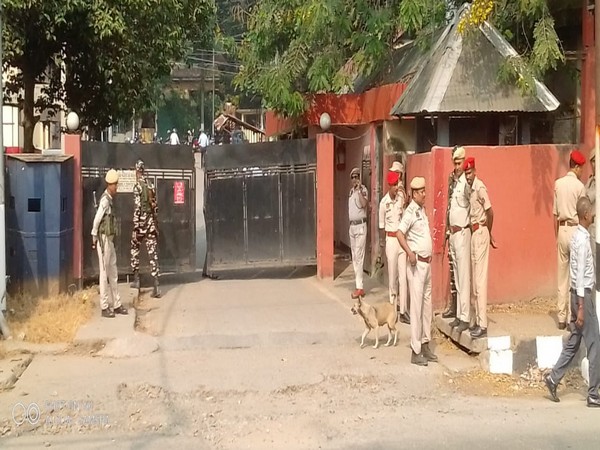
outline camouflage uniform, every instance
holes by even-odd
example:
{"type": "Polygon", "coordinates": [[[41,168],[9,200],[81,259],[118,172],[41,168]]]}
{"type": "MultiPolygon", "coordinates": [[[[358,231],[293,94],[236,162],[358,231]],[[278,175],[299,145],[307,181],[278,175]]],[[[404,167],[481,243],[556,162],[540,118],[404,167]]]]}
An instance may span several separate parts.
{"type": "Polygon", "coordinates": [[[155,188],[144,176],[144,166],[143,161],[139,160],[136,164],[136,171],[142,174],[138,178],[133,190],[134,194],[134,202],[135,206],[133,220],[133,228],[131,242],[131,266],[134,273],[135,279],[134,283],[139,284],[139,259],[141,243],[145,240],[151,268],[151,274],[155,281],[155,294],[158,293],[159,264],[158,259],[158,238],[157,215],[157,205],[155,199],[155,188]]]}

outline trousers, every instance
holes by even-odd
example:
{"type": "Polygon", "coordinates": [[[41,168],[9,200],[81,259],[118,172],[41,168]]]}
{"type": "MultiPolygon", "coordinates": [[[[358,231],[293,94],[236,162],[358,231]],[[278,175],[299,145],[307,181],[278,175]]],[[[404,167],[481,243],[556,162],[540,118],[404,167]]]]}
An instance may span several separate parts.
{"type": "Polygon", "coordinates": [[[155,220],[151,217],[142,217],[142,220],[134,224],[130,246],[131,265],[133,272],[138,272],[140,263],[139,261],[140,249],[142,241],[145,241],[147,251],[151,268],[151,273],[152,277],[157,278],[159,274],[158,247],[158,234],[155,220]]]}
{"type": "Polygon", "coordinates": [[[388,269],[389,292],[390,302],[399,307],[400,314],[407,313],[407,298],[408,294],[407,277],[407,256],[396,237],[386,236],[386,254],[388,269]]]}
{"type": "Polygon", "coordinates": [[[424,262],[418,260],[415,266],[409,264],[407,270],[407,278],[411,301],[410,316],[411,342],[411,347],[415,354],[420,354],[422,345],[431,341],[432,308],[431,293],[431,264],[424,262]]]}
{"type": "Polygon", "coordinates": [[[101,308],[104,309],[111,307],[114,309],[121,306],[121,301],[118,286],[118,272],[116,258],[116,254],[113,239],[103,235],[99,235],[96,247],[99,260],[99,272],[100,300],[101,308]],[[112,299],[112,302],[109,302],[109,295],[112,299]]]}
{"type": "Polygon", "coordinates": [[[470,260],[471,256],[471,229],[465,228],[460,231],[453,233],[450,237],[449,241],[457,293],[457,318],[465,322],[470,322],[470,317],[471,283],[470,278],[471,264],[470,260]]]}
{"type": "Polygon", "coordinates": [[[476,317],[476,323],[482,328],[488,328],[487,313],[488,275],[490,240],[490,234],[487,227],[481,226],[478,230],[473,233],[471,238],[472,296],[473,303],[475,307],[476,317]]]}
{"type": "Polygon", "coordinates": [[[349,232],[353,265],[355,276],[355,281],[356,289],[363,289],[363,271],[364,263],[367,228],[366,222],[358,225],[350,225],[349,232]]]}
{"type": "Polygon", "coordinates": [[[587,357],[589,361],[589,376],[588,397],[599,399],[598,390],[600,387],[600,332],[596,307],[594,298],[596,293],[586,288],[584,296],[584,323],[582,331],[575,324],[577,319],[578,303],[577,296],[575,292],[570,293],[571,303],[570,327],[571,333],[565,346],[559,358],[550,375],[553,382],[556,384],[560,383],[566,372],[569,365],[573,360],[579,349],[583,337],[587,350],[587,357]]]}
{"type": "Polygon", "coordinates": [[[558,321],[565,324],[570,316],[569,307],[570,304],[569,299],[570,274],[569,270],[570,242],[577,227],[571,226],[561,226],[558,231],[557,247],[558,257],[558,295],[558,321]]]}

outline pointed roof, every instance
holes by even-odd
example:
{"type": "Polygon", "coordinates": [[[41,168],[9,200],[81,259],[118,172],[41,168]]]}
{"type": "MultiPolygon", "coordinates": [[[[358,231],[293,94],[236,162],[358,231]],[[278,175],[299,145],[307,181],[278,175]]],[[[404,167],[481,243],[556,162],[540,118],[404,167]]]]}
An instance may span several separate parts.
{"type": "Polygon", "coordinates": [[[457,31],[461,15],[468,11],[469,5],[464,5],[435,43],[406,90],[389,113],[396,116],[438,113],[481,112],[545,112],[555,110],[559,105],[558,100],[541,81],[535,80],[535,95],[527,96],[522,93],[517,86],[508,84],[499,80],[498,74],[507,57],[517,56],[517,52],[492,25],[486,22],[468,35],[463,36],[457,31]]]}

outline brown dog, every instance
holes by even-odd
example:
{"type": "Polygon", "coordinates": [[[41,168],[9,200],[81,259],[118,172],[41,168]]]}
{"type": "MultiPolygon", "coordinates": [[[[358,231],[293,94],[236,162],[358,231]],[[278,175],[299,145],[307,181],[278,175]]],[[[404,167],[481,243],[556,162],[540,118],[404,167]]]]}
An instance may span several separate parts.
{"type": "Polygon", "coordinates": [[[354,305],[351,309],[352,313],[360,315],[364,320],[366,328],[362,335],[360,347],[362,348],[365,346],[364,341],[366,337],[373,328],[375,331],[375,344],[373,348],[378,348],[379,344],[378,328],[386,324],[388,328],[388,340],[385,346],[390,346],[392,337],[392,330],[394,333],[394,339],[393,344],[395,347],[397,340],[397,332],[396,328],[397,316],[397,312],[395,306],[387,302],[371,305],[363,301],[359,296],[354,305]]]}

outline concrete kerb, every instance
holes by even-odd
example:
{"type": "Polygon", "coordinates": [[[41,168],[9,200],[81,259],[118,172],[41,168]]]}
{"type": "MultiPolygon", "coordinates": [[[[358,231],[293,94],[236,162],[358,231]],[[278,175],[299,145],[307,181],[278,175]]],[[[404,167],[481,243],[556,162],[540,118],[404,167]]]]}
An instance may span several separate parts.
{"type": "MultiPolygon", "coordinates": [[[[506,332],[506,328],[501,326],[497,335],[481,339],[472,339],[467,331],[459,334],[449,326],[451,319],[444,319],[438,314],[434,320],[435,326],[459,348],[477,357],[482,369],[493,373],[504,374],[523,373],[530,367],[536,367],[543,371],[552,368],[556,362],[568,337],[568,333],[557,332],[551,319],[546,326],[522,333],[506,332]]],[[[585,350],[582,345],[573,364],[574,367],[580,366],[585,354],[585,350]]],[[[542,319],[546,319],[546,315],[541,315],[542,319]]]]}

